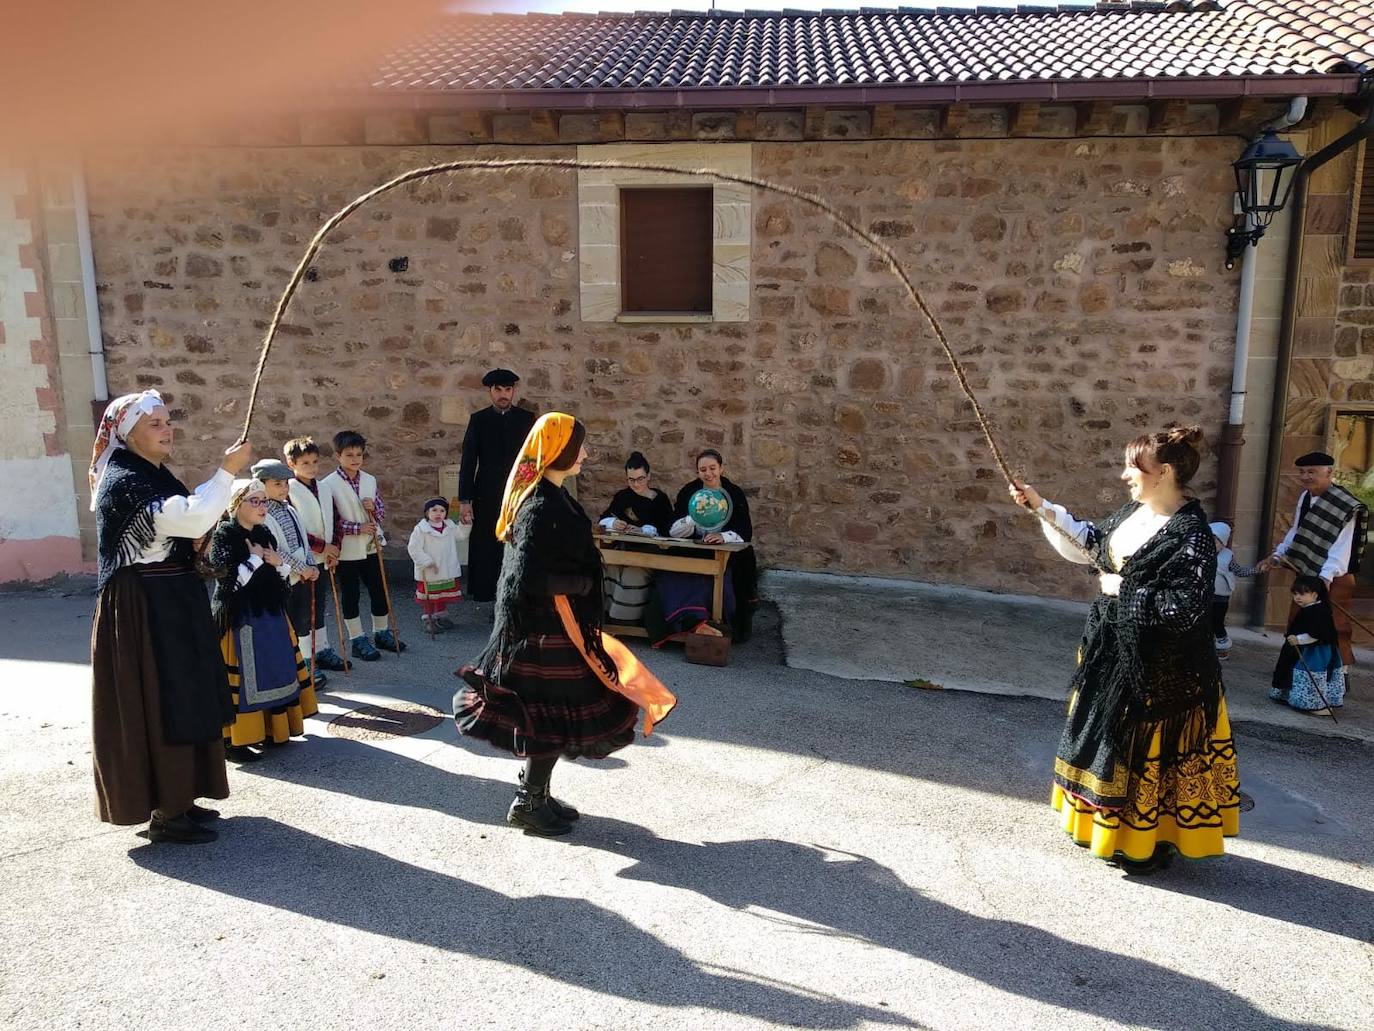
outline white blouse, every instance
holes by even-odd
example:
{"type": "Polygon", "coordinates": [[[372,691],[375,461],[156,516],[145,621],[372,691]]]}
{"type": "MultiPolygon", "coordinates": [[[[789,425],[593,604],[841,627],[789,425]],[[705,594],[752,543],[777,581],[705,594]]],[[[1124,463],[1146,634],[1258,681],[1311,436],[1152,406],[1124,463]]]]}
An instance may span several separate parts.
{"type": "MultiPolygon", "coordinates": [[[[1127,560],[1159,532],[1173,516],[1154,512],[1148,506],[1142,505],[1117,527],[1107,542],[1108,554],[1112,567],[1119,572],[1127,560]]],[[[1042,504],[1042,510],[1062,529],[1081,545],[1086,546],[1091,523],[1072,517],[1063,506],[1053,504],[1046,500],[1042,504]]],[[[1092,564],[1089,556],[1077,549],[1051,526],[1042,522],[1041,529],[1049,543],[1067,560],[1080,564],[1092,564]]]]}
{"type": "Polygon", "coordinates": [[[160,562],[166,559],[176,538],[198,539],[212,529],[226,510],[232,493],[233,476],[221,467],[211,479],[198,486],[191,495],[170,497],[163,499],[160,511],[154,515],[155,538],[133,562],[140,564],[160,562]]]}

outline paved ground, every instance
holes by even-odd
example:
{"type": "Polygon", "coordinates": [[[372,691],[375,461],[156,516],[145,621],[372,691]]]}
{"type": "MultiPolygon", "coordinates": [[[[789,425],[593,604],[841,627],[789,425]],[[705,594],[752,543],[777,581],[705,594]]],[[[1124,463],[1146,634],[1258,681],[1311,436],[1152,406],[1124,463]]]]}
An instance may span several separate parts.
{"type": "MultiPolygon", "coordinates": [[[[558,791],[588,814],[568,840],[526,838],[502,825],[516,764],[457,740],[448,721],[419,736],[358,742],[330,734],[327,721],[369,702],[408,701],[446,708],[455,664],[477,650],[481,629],[470,627],[430,643],[408,622],[412,651],[339,679],[305,740],[233,773],[221,841],[205,848],[158,847],[91,817],[85,653],[92,599],[51,593],[0,596],[0,905],[0,1024],[7,1028],[324,1028],[930,1027],[1369,1028],[1374,1010],[1374,815],[1370,745],[1250,723],[1238,735],[1243,779],[1257,803],[1228,857],[1130,881],[1076,849],[1058,832],[1044,799],[1060,703],[839,678],[785,665],[776,619],[722,671],[684,665],[678,652],[651,658],[682,701],[656,737],[604,763],[559,766],[558,791]]],[[[869,633],[845,633],[832,649],[853,655],[884,646],[869,633]]],[[[1044,642],[1060,658],[1070,642],[1044,642]]]]}
{"type": "MultiPolygon", "coordinates": [[[[769,571],[765,588],[783,611],[787,664],[841,678],[905,683],[919,678],[947,689],[1064,700],[1088,605],[897,580],[769,571]],[[863,647],[845,647],[837,643],[862,638],[863,647]]],[[[1258,722],[1310,733],[1374,743],[1374,649],[1359,648],[1347,702],[1334,719],[1303,714],[1268,700],[1272,672],[1283,640],[1280,634],[1230,627],[1234,647],[1223,667],[1230,716],[1237,723],[1258,722]]]]}

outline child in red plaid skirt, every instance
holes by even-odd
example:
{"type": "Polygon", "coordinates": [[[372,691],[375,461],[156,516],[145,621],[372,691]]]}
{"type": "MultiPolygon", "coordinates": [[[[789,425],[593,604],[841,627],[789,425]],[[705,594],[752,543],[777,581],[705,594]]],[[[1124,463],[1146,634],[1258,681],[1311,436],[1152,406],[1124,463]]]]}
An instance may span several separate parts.
{"type": "Polygon", "coordinates": [[[408,552],[413,561],[416,584],[415,598],[422,608],[422,622],[429,633],[453,628],[453,624],[445,615],[449,604],[463,601],[459,544],[466,537],[471,528],[459,525],[448,518],[448,504],[445,498],[437,497],[425,502],[424,517],[415,526],[408,543],[408,552]]]}

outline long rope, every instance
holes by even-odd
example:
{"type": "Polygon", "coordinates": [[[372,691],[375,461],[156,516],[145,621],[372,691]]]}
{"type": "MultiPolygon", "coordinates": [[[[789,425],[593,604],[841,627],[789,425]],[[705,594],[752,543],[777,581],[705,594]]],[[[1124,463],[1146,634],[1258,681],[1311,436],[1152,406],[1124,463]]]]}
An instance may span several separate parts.
{"type": "MultiPolygon", "coordinates": [[[[888,245],[821,198],[789,186],[754,177],[705,168],[690,169],[650,163],[615,161],[590,161],[566,158],[514,158],[506,159],[464,159],[411,169],[354,198],[326,220],[311,240],[280,297],[265,336],[253,379],[240,442],[248,439],[261,381],[278,330],[292,298],[328,235],[358,209],[371,200],[406,183],[442,174],[513,169],[552,168],[571,170],[618,170],[692,176],[718,182],[739,184],[795,199],[817,210],[867,246],[880,257],[889,271],[897,278],[935,336],[963,396],[972,408],[987,450],[1008,487],[1015,486],[1015,479],[981,404],[971,386],[966,373],[936,316],[888,245]]],[[[1080,542],[1041,510],[1034,511],[1046,525],[1051,526],[1083,554],[1089,554],[1080,542]]]]}

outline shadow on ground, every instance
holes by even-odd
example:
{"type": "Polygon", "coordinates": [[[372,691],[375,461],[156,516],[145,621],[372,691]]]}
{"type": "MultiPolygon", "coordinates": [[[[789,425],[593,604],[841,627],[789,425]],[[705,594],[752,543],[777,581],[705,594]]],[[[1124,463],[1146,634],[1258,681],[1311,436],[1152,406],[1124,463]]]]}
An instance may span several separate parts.
{"type": "MultiPolygon", "coordinates": [[[[914,1026],[887,1011],[697,963],[617,914],[582,899],[552,896],[514,897],[366,849],[337,843],[258,816],[225,821],[226,844],[274,859],[269,869],[197,851],[143,846],[130,851],[134,863],[156,873],[281,910],[428,946],[519,966],[579,987],[650,1004],[701,1008],[812,1027],[850,1027],[865,1022],[914,1026]]],[[[1274,1017],[1220,986],[1144,961],[1072,942],[1030,925],[973,915],[923,895],[886,867],[861,855],[767,839],[698,844],[657,837],[644,826],[586,816],[570,845],[602,850],[634,861],[620,876],[694,892],[734,909],[766,909],[761,918],[776,921],[780,943],[791,935],[817,935],[861,941],[921,958],[1000,990],[1116,1023],[1193,1031],[1201,1013],[1215,1026],[1301,1030],[1318,1026],[1274,1017]]],[[[1332,931],[1354,937],[1367,932],[1368,916],[1374,909],[1370,893],[1347,888],[1340,902],[1347,916],[1332,931]]],[[[1278,901],[1284,918],[1300,916],[1315,894],[1333,886],[1285,870],[1290,897],[1278,901]]],[[[407,771],[442,781],[454,807],[488,812],[489,791],[467,797],[448,774],[407,771]]],[[[1233,888],[1200,881],[1185,891],[1208,898],[1233,888]]],[[[423,794],[430,799],[441,790],[432,784],[423,794]]]]}

